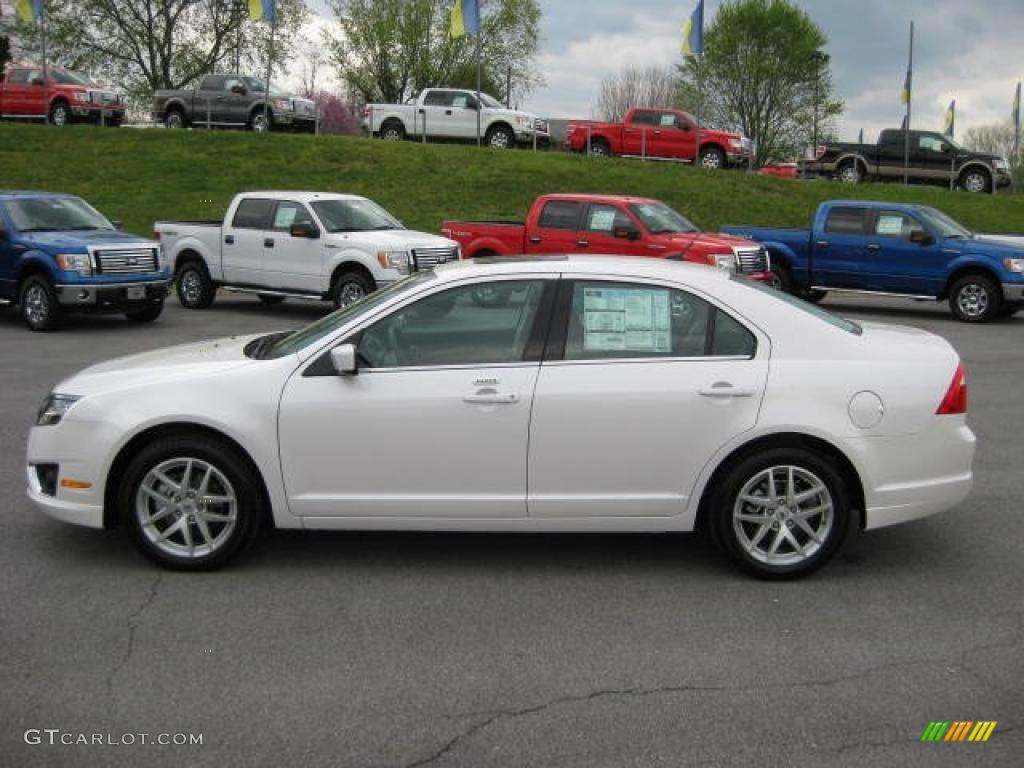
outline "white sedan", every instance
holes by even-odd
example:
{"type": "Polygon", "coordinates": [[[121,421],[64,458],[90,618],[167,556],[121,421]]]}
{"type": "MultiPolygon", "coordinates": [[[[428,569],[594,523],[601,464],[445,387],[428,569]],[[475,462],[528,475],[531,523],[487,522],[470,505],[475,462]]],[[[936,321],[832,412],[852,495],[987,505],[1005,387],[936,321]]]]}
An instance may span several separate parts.
{"type": "Polygon", "coordinates": [[[462,262],[413,276],[298,331],[193,344],[127,357],[89,368],[60,384],[44,401],[28,442],[28,495],[41,509],[62,520],[99,529],[127,523],[144,554],[167,567],[196,570],[217,567],[241,551],[263,527],[365,530],[636,532],[708,530],[734,562],[757,577],[782,578],[807,574],[836,554],[851,524],[873,529],[941,512],[962,502],[971,489],[975,438],[965,422],[966,386],[961,360],[944,339],[913,328],[851,322],[757,284],[707,267],[641,258],[569,257],[462,262]]]}

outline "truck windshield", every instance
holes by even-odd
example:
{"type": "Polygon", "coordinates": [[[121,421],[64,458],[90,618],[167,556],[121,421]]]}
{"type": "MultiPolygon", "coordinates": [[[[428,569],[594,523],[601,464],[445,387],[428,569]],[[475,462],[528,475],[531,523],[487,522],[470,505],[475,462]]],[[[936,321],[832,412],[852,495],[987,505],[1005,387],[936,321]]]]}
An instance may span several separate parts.
{"type": "Polygon", "coordinates": [[[6,205],[14,227],[21,232],[102,230],[115,230],[112,223],[83,200],[72,197],[20,197],[8,200],[6,205]]]}
{"type": "Polygon", "coordinates": [[[504,109],[505,105],[489,95],[481,92],[480,95],[480,100],[483,104],[485,106],[489,108],[500,109],[504,109]]]}
{"type": "Polygon", "coordinates": [[[387,287],[369,294],[362,299],[344,308],[340,309],[305,327],[289,334],[272,334],[250,343],[245,351],[248,356],[259,359],[271,359],[293,354],[327,336],[359,316],[386,302],[400,294],[436,278],[432,270],[417,273],[398,281],[387,287]]]}
{"type": "Polygon", "coordinates": [[[927,207],[922,207],[918,210],[921,216],[936,232],[940,239],[972,239],[974,236],[972,232],[938,209],[927,207]]]}
{"type": "Polygon", "coordinates": [[[92,86],[96,84],[89,78],[83,74],[67,70],[52,69],[49,73],[52,81],[58,84],[69,85],[92,86]]]}
{"type": "Polygon", "coordinates": [[[248,90],[252,92],[265,92],[265,85],[263,80],[253,77],[245,76],[241,78],[244,82],[248,90]]]}
{"type": "Polygon", "coordinates": [[[651,234],[678,233],[690,233],[699,231],[697,227],[676,211],[661,203],[652,202],[630,205],[631,210],[638,216],[651,234]]]}
{"type": "Polygon", "coordinates": [[[324,227],[329,233],[393,230],[405,229],[403,225],[377,204],[365,199],[346,200],[342,199],[315,201],[312,206],[324,227]]]}
{"type": "Polygon", "coordinates": [[[789,305],[794,307],[847,332],[856,335],[862,335],[863,329],[856,323],[782,291],[768,286],[762,283],[751,280],[741,275],[733,275],[729,277],[737,284],[742,285],[761,292],[789,305]]]}

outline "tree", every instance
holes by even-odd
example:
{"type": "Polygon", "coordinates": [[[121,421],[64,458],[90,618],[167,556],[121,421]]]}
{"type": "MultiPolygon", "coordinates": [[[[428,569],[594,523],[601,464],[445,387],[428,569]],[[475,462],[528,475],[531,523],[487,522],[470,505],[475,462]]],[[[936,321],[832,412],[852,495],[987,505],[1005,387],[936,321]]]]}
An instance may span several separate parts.
{"type": "MultiPolygon", "coordinates": [[[[47,0],[49,56],[54,63],[80,68],[117,83],[136,99],[148,98],[155,89],[187,87],[204,74],[223,68],[239,69],[255,75],[265,74],[269,41],[269,24],[249,22],[246,3],[235,0],[47,0]]],[[[293,42],[308,13],[303,0],[278,0],[273,63],[278,73],[289,60],[293,42]]],[[[38,51],[38,32],[32,24],[21,26],[27,41],[38,51]]]]}
{"type": "Polygon", "coordinates": [[[741,131],[757,143],[756,163],[761,164],[768,159],[786,159],[799,155],[811,144],[815,110],[818,116],[819,136],[832,129],[835,119],[842,113],[843,103],[834,96],[828,59],[819,55],[828,39],[806,12],[787,0],[726,0],[704,35],[704,55],[699,59],[688,58],[680,68],[682,100],[695,112],[698,99],[702,101],[702,117],[724,128],[741,131]]]}
{"type": "Polygon", "coordinates": [[[1015,128],[1012,122],[1007,122],[972,127],[966,131],[961,142],[966,147],[978,152],[988,153],[1006,158],[1010,164],[1012,174],[1017,181],[1018,190],[1024,183],[1024,146],[1018,147],[1018,153],[1014,157],[1015,128]]]}
{"type": "Polygon", "coordinates": [[[341,35],[327,37],[332,59],[340,77],[362,102],[402,102],[425,87],[440,86],[475,88],[477,44],[481,51],[483,90],[499,98],[506,98],[505,77],[511,69],[514,96],[520,97],[542,82],[535,63],[539,36],[540,8],[537,0],[481,0],[481,34],[452,39],[448,33],[452,0],[331,0],[341,28],[341,35]]]}
{"type": "Polygon", "coordinates": [[[320,132],[326,134],[339,134],[356,135],[361,132],[360,119],[349,104],[337,95],[324,90],[316,91],[305,91],[304,96],[316,102],[320,110],[320,132]]]}
{"type": "Polygon", "coordinates": [[[12,58],[11,53],[10,38],[4,35],[0,37],[0,71],[3,71],[3,69],[12,58]]]}
{"type": "Polygon", "coordinates": [[[634,107],[667,107],[674,106],[678,97],[677,74],[674,67],[652,65],[644,67],[628,65],[618,73],[606,76],[601,82],[598,100],[594,108],[594,114],[597,119],[611,122],[621,120],[627,110],[634,107]]]}

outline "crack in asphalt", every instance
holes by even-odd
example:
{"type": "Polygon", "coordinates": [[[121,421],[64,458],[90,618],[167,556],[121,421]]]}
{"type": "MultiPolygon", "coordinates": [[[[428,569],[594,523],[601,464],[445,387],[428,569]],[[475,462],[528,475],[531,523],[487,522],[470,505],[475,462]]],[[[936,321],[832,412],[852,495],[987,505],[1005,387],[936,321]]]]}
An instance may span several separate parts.
{"type": "Polygon", "coordinates": [[[149,594],[145,598],[126,619],[126,623],[128,631],[127,645],[121,658],[111,671],[106,678],[106,687],[108,692],[112,692],[114,679],[120,671],[126,667],[134,652],[136,627],[136,621],[154,601],[158,595],[159,590],[163,577],[163,573],[158,573],[150,586],[149,594]]]}

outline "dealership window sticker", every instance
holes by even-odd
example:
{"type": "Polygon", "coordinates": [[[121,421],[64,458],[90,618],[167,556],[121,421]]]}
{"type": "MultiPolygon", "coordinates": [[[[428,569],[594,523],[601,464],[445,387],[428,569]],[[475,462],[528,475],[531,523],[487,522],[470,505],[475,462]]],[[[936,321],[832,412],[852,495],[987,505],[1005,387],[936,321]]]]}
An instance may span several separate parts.
{"type": "Polygon", "coordinates": [[[619,351],[664,354],[671,351],[671,317],[668,291],[663,289],[624,289],[584,288],[583,294],[584,324],[584,349],[589,352],[619,351]]]}

